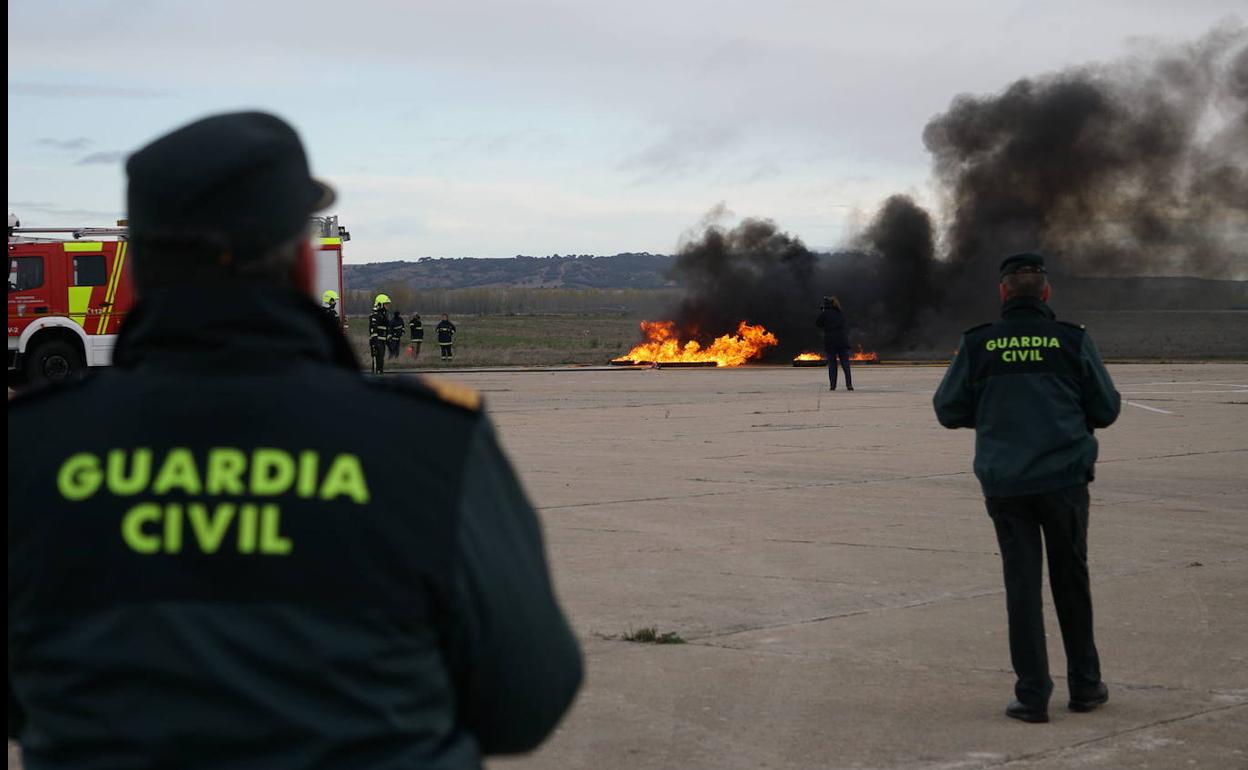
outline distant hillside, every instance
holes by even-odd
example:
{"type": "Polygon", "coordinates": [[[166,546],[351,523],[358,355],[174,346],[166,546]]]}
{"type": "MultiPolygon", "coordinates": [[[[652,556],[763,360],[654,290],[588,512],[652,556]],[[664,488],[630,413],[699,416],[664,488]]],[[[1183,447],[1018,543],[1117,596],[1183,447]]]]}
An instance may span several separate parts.
{"type": "MultiPolygon", "coordinates": [[[[493,258],[426,258],[415,261],[399,261],[344,266],[344,282],[349,290],[372,292],[401,286],[416,292],[474,289],[539,288],[625,290],[680,289],[666,274],[675,262],[672,256],[643,253],[624,253],[611,256],[568,256],[493,258]]],[[[1073,309],[1129,310],[1248,309],[1248,282],[1172,277],[1136,277],[1106,278],[1053,275],[1055,307],[1061,312],[1073,309]]],[[[851,252],[819,256],[827,262],[859,258],[851,252]]],[[[992,295],[995,275],[985,277],[985,291],[992,295]]],[[[850,295],[853,287],[845,287],[840,293],[850,295]]]]}
{"type": "Polygon", "coordinates": [[[416,290],[481,288],[550,288],[649,289],[668,288],[674,285],[665,275],[674,260],[670,256],[641,253],[624,253],[611,256],[566,256],[495,258],[426,258],[416,261],[399,261],[344,266],[344,282],[349,288],[373,290],[384,285],[404,284],[416,290]]]}

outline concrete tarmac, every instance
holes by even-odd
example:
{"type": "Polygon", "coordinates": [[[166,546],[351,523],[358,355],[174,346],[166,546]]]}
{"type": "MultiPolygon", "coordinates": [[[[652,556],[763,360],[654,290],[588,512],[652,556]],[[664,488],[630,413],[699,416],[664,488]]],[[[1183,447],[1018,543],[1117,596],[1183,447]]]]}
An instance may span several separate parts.
{"type": "Polygon", "coordinates": [[[495,770],[693,768],[1248,768],[1248,364],[1111,365],[1125,404],[1117,425],[1103,431],[1089,537],[1097,638],[1111,701],[1090,715],[1065,710],[1065,665],[1055,616],[1048,611],[1049,653],[1055,684],[1050,724],[1025,725],[1002,714],[1012,692],[1001,570],[995,538],[971,469],[973,432],[944,430],[934,420],[930,400],[944,367],[857,367],[854,392],[828,392],[825,370],[772,367],[713,370],[454,372],[452,379],[480,389],[542,518],[556,586],[587,653],[587,682],[569,715],[544,747],[525,757],[490,760],[495,770]],[[647,627],[680,635],[685,644],[656,645],[623,641],[623,634],[647,627]]]}
{"type": "Polygon", "coordinates": [[[1125,403],[1118,423],[1103,432],[1089,536],[1097,638],[1112,701],[1090,715],[1067,712],[1064,657],[1055,616],[1048,607],[1049,654],[1055,682],[1050,724],[1026,725],[1002,715],[1012,692],[1001,569],[996,542],[971,465],[974,432],[944,430],[934,419],[930,399],[944,368],[857,367],[854,392],[828,392],[825,370],[788,368],[543,373],[456,373],[455,378],[481,390],[543,519],[555,580],[587,653],[587,683],[569,716],[543,748],[525,758],[493,760],[493,768],[883,768],[1248,767],[1248,366],[1239,363],[1111,366],[1125,403]],[[680,635],[683,646],[623,642],[622,635],[646,626],[680,635]]]}

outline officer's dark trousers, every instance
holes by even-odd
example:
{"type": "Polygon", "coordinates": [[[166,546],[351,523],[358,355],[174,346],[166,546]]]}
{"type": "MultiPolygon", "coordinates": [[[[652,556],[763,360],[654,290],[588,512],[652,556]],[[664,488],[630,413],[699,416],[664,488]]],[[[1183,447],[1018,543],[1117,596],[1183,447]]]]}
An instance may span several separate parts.
{"type": "Polygon", "coordinates": [[[1048,665],[1042,609],[1042,542],[1048,557],[1051,589],[1066,653],[1069,692],[1073,700],[1092,696],[1101,680],[1098,654],[1094,643],[1092,606],[1087,563],[1087,533],[1089,509],[1088,487],[1086,483],[1047,493],[1015,497],[988,497],[985,504],[995,526],[1004,567],[1011,659],[1017,677],[1015,697],[1027,705],[1046,706],[1053,688],[1048,665]]]}
{"type": "Polygon", "coordinates": [[[440,343],[439,342],[441,350],[441,359],[449,359],[453,358],[453,348],[452,344],[440,343]]]}
{"type": "Polygon", "coordinates": [[[837,366],[837,360],[839,359],[840,365],[844,372],[845,383],[847,388],[853,388],[850,367],[850,352],[848,348],[842,349],[826,350],[830,388],[835,389],[838,383],[837,366]]]}
{"type": "Polygon", "coordinates": [[[370,348],[372,359],[372,371],[376,374],[383,373],[386,354],[386,342],[379,339],[370,339],[370,348]]]}

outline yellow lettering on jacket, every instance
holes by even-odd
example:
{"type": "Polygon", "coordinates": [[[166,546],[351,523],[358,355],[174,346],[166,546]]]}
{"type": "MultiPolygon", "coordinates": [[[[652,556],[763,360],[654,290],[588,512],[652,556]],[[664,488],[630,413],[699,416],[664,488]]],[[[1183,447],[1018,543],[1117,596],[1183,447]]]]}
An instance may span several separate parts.
{"type": "Polygon", "coordinates": [[[989,352],[999,352],[1000,361],[1008,363],[1041,362],[1045,360],[1042,351],[1049,348],[1060,348],[1060,342],[1057,337],[1049,337],[1028,335],[1024,336],[998,337],[986,340],[984,344],[984,349],[989,352]]]}
{"type": "Polygon", "coordinates": [[[61,464],[56,477],[57,488],[64,499],[77,502],[88,499],[103,490],[121,498],[145,494],[157,496],[179,493],[189,496],[274,497],[294,492],[298,497],[329,499],[345,496],[360,504],[366,504],[370,496],[360,457],[347,453],[337,454],[324,467],[317,452],[308,449],[295,453],[273,448],[256,448],[249,453],[237,448],[215,447],[205,453],[202,469],[189,447],[171,448],[156,464],[156,454],[150,447],[110,449],[101,455],[85,452],[71,454],[61,464]]]}
{"type": "Polygon", "coordinates": [[[78,453],[67,458],[60,468],[57,477],[58,490],[65,499],[72,501],[80,501],[91,497],[99,488],[104,478],[97,456],[87,453],[78,453]]]}
{"type": "Polygon", "coordinates": [[[211,555],[231,546],[237,553],[277,556],[293,553],[294,540],[282,530],[282,507],[274,498],[336,502],[343,498],[360,506],[370,502],[370,490],[360,457],[349,453],[332,454],[323,465],[316,450],[289,451],[271,447],[246,450],[234,447],[213,447],[198,457],[189,447],[172,447],[161,456],[150,447],[114,448],[98,454],[83,451],[70,455],[61,464],[56,477],[57,490],[65,500],[78,504],[102,493],[118,498],[148,497],[130,503],[118,520],[122,541],[133,554],[174,556],[192,551],[211,555]]]}
{"type": "Polygon", "coordinates": [[[179,489],[189,495],[200,495],[202,488],[193,454],[186,448],[173,448],[167,455],[162,466],[151,486],[151,493],[155,495],[164,495],[175,489],[179,489]]]}

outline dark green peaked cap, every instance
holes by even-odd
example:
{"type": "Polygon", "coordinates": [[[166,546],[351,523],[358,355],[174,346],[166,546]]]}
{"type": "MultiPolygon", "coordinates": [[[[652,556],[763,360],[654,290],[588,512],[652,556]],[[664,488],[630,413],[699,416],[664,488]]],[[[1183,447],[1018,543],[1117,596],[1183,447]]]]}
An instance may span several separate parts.
{"type": "Polygon", "coordinates": [[[1042,273],[1046,272],[1044,257],[1035,253],[1025,252],[1008,256],[1000,263],[1000,275],[1003,277],[1009,274],[1020,272],[1035,272],[1042,273]]]}

